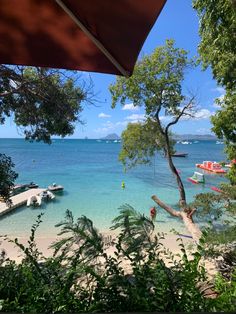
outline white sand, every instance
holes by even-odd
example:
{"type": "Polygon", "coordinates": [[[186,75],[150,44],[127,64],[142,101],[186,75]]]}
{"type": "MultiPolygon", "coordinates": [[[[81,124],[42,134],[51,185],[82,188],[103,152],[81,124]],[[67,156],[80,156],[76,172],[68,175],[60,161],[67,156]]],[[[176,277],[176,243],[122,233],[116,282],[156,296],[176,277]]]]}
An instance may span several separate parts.
{"type": "MultiPolygon", "coordinates": [[[[0,250],[4,249],[7,253],[7,257],[16,261],[16,262],[20,262],[24,255],[24,254],[14,243],[10,243],[5,240],[1,239],[0,242],[0,250]]],[[[45,257],[47,257],[52,256],[53,250],[49,248],[50,246],[56,239],[55,237],[36,237],[36,240],[37,246],[40,252],[42,252],[45,257]]],[[[179,243],[181,242],[177,241],[177,236],[169,234],[165,236],[165,239],[161,240],[161,243],[163,243],[165,247],[175,254],[176,253],[180,253],[179,243]]],[[[27,244],[28,238],[22,237],[18,237],[18,241],[24,245],[27,246],[27,244]]],[[[193,244],[192,240],[188,238],[182,237],[183,241],[183,242],[186,246],[189,244],[193,244]]],[[[112,253],[115,249],[112,247],[108,247],[108,252],[112,253]]],[[[110,233],[105,234],[109,236],[111,234],[114,238],[114,234],[110,233]]],[[[10,239],[14,240],[14,237],[10,239]]]]}

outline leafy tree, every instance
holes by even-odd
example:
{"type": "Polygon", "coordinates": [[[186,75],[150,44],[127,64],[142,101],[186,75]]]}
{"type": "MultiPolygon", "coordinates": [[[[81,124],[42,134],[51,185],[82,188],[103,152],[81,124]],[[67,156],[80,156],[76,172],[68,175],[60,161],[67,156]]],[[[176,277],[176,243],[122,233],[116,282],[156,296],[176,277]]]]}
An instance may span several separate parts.
{"type": "MultiPolygon", "coordinates": [[[[224,99],[221,110],[218,110],[212,118],[213,127],[212,129],[220,139],[225,139],[226,148],[225,150],[229,159],[232,160],[236,159],[236,132],[235,134],[236,126],[236,112],[235,108],[236,100],[236,93],[230,97],[228,92],[224,97],[224,99]]],[[[236,164],[232,162],[232,166],[227,176],[229,177],[230,183],[236,187],[236,164]]]]}
{"type": "MultiPolygon", "coordinates": [[[[125,168],[129,168],[133,167],[138,164],[148,164],[151,162],[150,158],[155,154],[157,150],[163,150],[166,157],[167,153],[164,143],[165,139],[159,132],[158,126],[154,120],[148,118],[145,123],[129,123],[126,130],[123,131],[122,136],[122,149],[119,155],[119,159],[123,164],[125,168]]],[[[173,146],[174,146],[175,142],[171,137],[170,131],[169,133],[170,139],[170,148],[171,154],[175,152],[173,146]]]]}
{"type": "Polygon", "coordinates": [[[154,195],[152,199],[172,215],[183,219],[192,233],[194,233],[194,238],[198,239],[201,233],[198,227],[193,224],[192,216],[195,211],[187,205],[185,190],[181,178],[172,161],[173,147],[173,140],[171,139],[170,128],[177,123],[183,117],[191,117],[194,113],[194,105],[195,97],[189,98],[182,93],[182,83],[184,79],[184,74],[186,70],[194,65],[193,60],[188,60],[187,53],[184,49],[174,48],[174,40],[167,40],[165,46],[156,48],[154,52],[149,56],[144,56],[142,60],[138,62],[134,70],[133,75],[129,78],[117,77],[116,83],[110,86],[110,91],[112,95],[112,105],[114,108],[119,101],[123,106],[127,100],[133,101],[134,106],[144,106],[145,110],[146,118],[145,122],[141,124],[128,125],[127,129],[122,134],[122,149],[120,155],[120,159],[124,165],[133,166],[139,163],[147,163],[155,152],[160,149],[164,150],[170,168],[176,179],[179,191],[180,199],[180,203],[182,210],[178,212],[166,205],[154,195]],[[170,122],[165,125],[162,121],[162,114],[169,118],[170,122]]]}
{"type": "Polygon", "coordinates": [[[18,176],[18,174],[13,171],[14,164],[11,159],[11,158],[5,155],[0,153],[0,191],[1,191],[0,195],[3,199],[3,200],[7,202],[9,200],[10,196],[10,189],[14,186],[14,182],[15,180],[18,176]]]}
{"type": "Polygon", "coordinates": [[[199,51],[201,59],[205,68],[211,66],[214,77],[220,85],[230,89],[235,88],[236,72],[236,58],[235,54],[236,42],[236,38],[235,34],[236,28],[236,4],[234,0],[217,0],[213,1],[203,0],[193,0],[193,8],[197,11],[199,18],[199,32],[201,39],[199,46],[199,51]]]}
{"type": "Polygon", "coordinates": [[[3,125],[5,118],[13,114],[16,125],[24,128],[24,132],[26,139],[39,141],[42,140],[50,144],[50,137],[54,135],[65,136],[73,133],[76,121],[80,121],[79,116],[82,110],[81,102],[88,100],[87,92],[84,87],[77,86],[78,77],[69,76],[65,71],[41,68],[18,66],[12,66],[0,65],[0,121],[3,125]]]}
{"type": "MultiPolygon", "coordinates": [[[[226,145],[226,151],[230,160],[236,158],[236,138],[235,129],[236,113],[235,109],[236,97],[235,91],[236,81],[236,57],[235,53],[236,47],[236,4],[235,0],[217,0],[213,1],[203,0],[193,0],[193,6],[199,16],[200,25],[199,28],[199,32],[201,39],[199,46],[199,53],[204,68],[210,66],[213,73],[213,77],[217,80],[218,84],[225,88],[225,95],[222,99],[218,99],[218,103],[221,107],[212,118],[213,126],[213,130],[220,139],[224,138],[226,145]]],[[[229,174],[229,178],[232,184],[236,185],[236,166],[233,166],[229,174]]]]}
{"type": "MultiPolygon", "coordinates": [[[[62,137],[72,134],[74,130],[76,122],[82,123],[80,116],[82,109],[82,102],[88,102],[92,101],[92,85],[86,86],[75,73],[70,74],[66,71],[52,69],[20,66],[14,66],[0,65],[0,123],[4,124],[6,118],[12,116],[17,126],[22,128],[26,139],[32,141],[43,141],[47,143],[51,143],[51,136],[57,135],[62,137]]],[[[11,169],[13,165],[9,158],[1,156],[1,168],[7,167],[0,177],[0,195],[7,201],[13,183],[17,176],[11,169]]]]}
{"type": "MultiPolygon", "coordinates": [[[[225,89],[225,96],[218,99],[215,102],[219,105],[219,109],[212,118],[213,127],[212,129],[219,138],[224,139],[226,146],[226,152],[228,157],[231,161],[236,158],[236,112],[235,108],[236,98],[235,88],[236,84],[236,57],[235,53],[236,47],[236,0],[217,0],[213,1],[201,0],[193,0],[193,8],[197,11],[199,18],[199,32],[201,39],[199,46],[199,50],[200,58],[202,62],[203,68],[211,67],[214,79],[225,89]]],[[[211,193],[207,195],[200,195],[196,198],[197,203],[201,202],[201,207],[204,213],[217,212],[221,217],[223,214],[230,215],[230,221],[235,217],[236,183],[236,165],[232,163],[232,167],[226,176],[230,179],[230,184],[223,184],[221,187],[222,193],[217,196],[211,193]],[[218,197],[217,204],[214,201],[218,197]]],[[[218,236],[220,239],[220,233],[225,234],[231,234],[226,230],[218,231],[218,236]]],[[[227,223],[224,227],[231,228],[231,225],[227,223]]],[[[230,235],[227,241],[231,241],[230,235]]],[[[213,229],[213,234],[216,232],[213,229]]]]}

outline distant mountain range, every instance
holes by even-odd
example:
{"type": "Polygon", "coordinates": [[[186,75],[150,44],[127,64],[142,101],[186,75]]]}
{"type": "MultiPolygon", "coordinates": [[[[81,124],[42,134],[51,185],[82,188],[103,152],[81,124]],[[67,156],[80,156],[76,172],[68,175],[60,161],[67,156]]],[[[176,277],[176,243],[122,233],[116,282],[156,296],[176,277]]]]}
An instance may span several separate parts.
{"type": "MultiPolygon", "coordinates": [[[[215,136],[210,134],[203,134],[199,135],[195,134],[174,134],[174,139],[178,141],[187,140],[217,140],[219,139],[215,136]]],[[[100,139],[105,140],[120,140],[120,137],[115,133],[111,133],[113,134],[108,134],[108,135],[100,139]]]]}
{"type": "Polygon", "coordinates": [[[111,133],[113,134],[109,134],[105,137],[101,138],[103,140],[120,140],[120,137],[115,133],[111,133]]]}
{"type": "Polygon", "coordinates": [[[180,140],[217,140],[219,139],[215,136],[210,134],[204,134],[200,135],[194,134],[184,134],[178,135],[180,134],[174,134],[174,139],[179,141],[180,140]]]}

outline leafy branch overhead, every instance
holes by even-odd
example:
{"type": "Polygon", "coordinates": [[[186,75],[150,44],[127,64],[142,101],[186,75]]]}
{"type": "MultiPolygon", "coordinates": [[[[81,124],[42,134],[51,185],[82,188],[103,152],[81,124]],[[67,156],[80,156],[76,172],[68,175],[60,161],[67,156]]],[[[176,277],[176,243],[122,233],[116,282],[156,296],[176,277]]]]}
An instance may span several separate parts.
{"type": "Polygon", "coordinates": [[[77,121],[81,122],[80,116],[82,109],[82,103],[90,100],[91,86],[87,86],[81,82],[81,78],[66,71],[32,67],[0,65],[0,123],[3,124],[6,118],[12,115],[17,126],[23,128],[26,139],[39,141],[42,140],[45,142],[50,143],[51,136],[56,135],[64,137],[73,133],[77,121]]]}

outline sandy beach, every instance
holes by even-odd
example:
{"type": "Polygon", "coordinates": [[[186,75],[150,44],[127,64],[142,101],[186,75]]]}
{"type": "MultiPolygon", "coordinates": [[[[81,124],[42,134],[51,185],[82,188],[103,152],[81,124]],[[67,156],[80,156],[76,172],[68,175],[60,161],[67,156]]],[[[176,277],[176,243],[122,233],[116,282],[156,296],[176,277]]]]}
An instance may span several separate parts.
{"type": "MultiPolygon", "coordinates": [[[[10,243],[7,241],[1,238],[0,243],[0,249],[5,251],[7,255],[7,257],[16,261],[16,262],[20,262],[22,259],[24,254],[14,243],[10,243]]],[[[57,237],[48,237],[44,236],[46,237],[36,237],[36,240],[37,246],[40,252],[42,252],[45,257],[49,257],[53,255],[53,251],[50,247],[51,244],[56,241],[57,237]]],[[[173,253],[176,254],[181,252],[179,246],[179,241],[177,241],[177,236],[172,234],[167,234],[164,239],[160,240],[161,243],[173,253]]],[[[190,239],[191,238],[181,237],[185,246],[187,247],[190,244],[194,245],[194,242],[190,239]]],[[[28,238],[24,237],[18,237],[19,242],[26,246],[27,246],[27,244],[28,238]]],[[[109,254],[113,254],[114,249],[112,246],[108,246],[107,251],[109,254]]],[[[9,239],[14,240],[14,237],[9,239]]],[[[112,237],[115,234],[111,234],[112,237]]]]}

